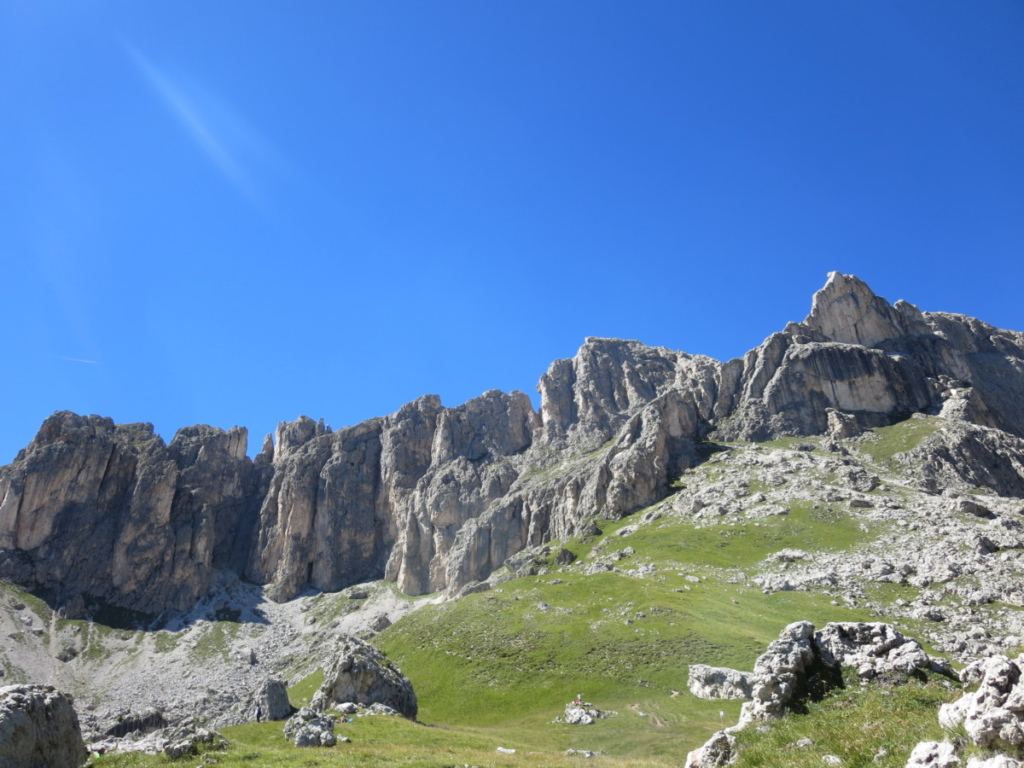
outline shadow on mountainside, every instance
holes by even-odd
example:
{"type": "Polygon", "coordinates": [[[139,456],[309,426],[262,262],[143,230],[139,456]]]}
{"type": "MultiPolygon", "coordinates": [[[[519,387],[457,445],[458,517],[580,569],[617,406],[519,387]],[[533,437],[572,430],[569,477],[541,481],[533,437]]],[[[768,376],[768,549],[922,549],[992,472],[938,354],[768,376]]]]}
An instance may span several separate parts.
{"type": "Polygon", "coordinates": [[[213,588],[187,611],[170,610],[155,614],[135,610],[116,605],[100,598],[82,597],[72,611],[61,597],[48,589],[29,592],[45,602],[49,608],[63,618],[85,619],[114,629],[132,631],[183,630],[201,621],[246,624],[270,624],[261,605],[268,602],[260,586],[239,580],[234,574],[224,573],[217,580],[213,588]]]}

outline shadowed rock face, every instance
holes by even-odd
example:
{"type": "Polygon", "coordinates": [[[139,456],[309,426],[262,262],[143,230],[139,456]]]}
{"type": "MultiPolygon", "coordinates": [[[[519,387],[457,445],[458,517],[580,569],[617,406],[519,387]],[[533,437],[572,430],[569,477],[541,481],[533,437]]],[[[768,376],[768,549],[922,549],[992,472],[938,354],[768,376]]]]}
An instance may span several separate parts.
{"type": "Polygon", "coordinates": [[[188,607],[209,588],[214,570],[225,567],[269,588],[274,599],[289,599],[308,587],[327,591],[383,576],[411,594],[458,589],[485,578],[523,548],[576,534],[592,517],[620,518],[665,496],[681,470],[701,461],[699,444],[707,438],[765,440],[787,435],[848,434],[900,420],[915,412],[939,413],[964,425],[954,443],[933,441],[924,447],[922,483],[979,482],[1006,493],[1024,495],[1024,477],[1019,450],[1024,433],[1024,336],[957,315],[924,313],[904,301],[891,305],[854,277],[832,273],[803,323],[792,323],[743,357],[726,363],[630,341],[589,338],[573,359],[555,361],[541,379],[539,413],[524,393],[492,391],[452,409],[430,394],[404,406],[394,414],[335,431],[306,417],[281,425],[254,461],[245,457],[246,430],[190,426],[165,445],[149,425],[118,425],[101,417],[56,413],[12,464],[0,469],[0,575],[45,593],[74,614],[95,600],[147,612],[188,607]]]}
{"type": "Polygon", "coordinates": [[[260,473],[245,456],[246,430],[224,431],[204,426],[182,429],[168,446],[153,433],[152,424],[115,425],[110,419],[59,412],[47,419],[36,438],[11,465],[0,469],[0,573],[16,581],[42,591],[73,613],[82,613],[87,597],[146,612],[189,607],[208,589],[215,568],[236,568],[245,561],[246,547],[241,542],[252,528],[253,502],[260,492],[260,473]]]}

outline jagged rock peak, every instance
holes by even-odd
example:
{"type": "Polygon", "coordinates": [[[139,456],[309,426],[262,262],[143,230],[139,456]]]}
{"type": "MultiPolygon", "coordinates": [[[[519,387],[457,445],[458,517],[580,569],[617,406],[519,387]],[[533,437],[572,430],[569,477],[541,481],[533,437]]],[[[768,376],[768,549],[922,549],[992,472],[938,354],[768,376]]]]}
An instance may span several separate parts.
{"type": "Polygon", "coordinates": [[[925,334],[931,332],[920,311],[915,306],[899,300],[894,308],[883,298],[875,295],[867,285],[857,277],[833,271],[829,273],[825,286],[814,294],[810,315],[803,321],[804,325],[822,334],[826,340],[875,348],[880,342],[903,336],[925,334]]]}
{"type": "Polygon", "coordinates": [[[13,464],[0,468],[0,577],[49,592],[70,615],[83,615],[87,600],[97,599],[144,612],[190,607],[209,586],[213,571],[221,566],[237,568],[247,547],[241,543],[250,527],[250,498],[258,493],[258,478],[245,454],[246,430],[237,428],[226,431],[202,425],[181,430],[169,446],[154,434],[152,424],[115,425],[111,419],[61,411],[47,418],[36,437],[13,464]]]}
{"type": "Polygon", "coordinates": [[[76,445],[99,439],[116,439],[122,443],[127,443],[138,447],[153,440],[158,441],[159,445],[164,445],[163,439],[154,432],[153,423],[135,423],[116,425],[112,418],[95,415],[81,415],[70,411],[62,410],[54,413],[44,421],[35,437],[26,448],[20,451],[15,461],[20,461],[35,451],[52,444],[76,445]]]}
{"type": "Polygon", "coordinates": [[[579,447],[594,447],[612,438],[631,416],[668,391],[691,385],[702,401],[702,415],[709,415],[715,395],[721,364],[710,358],[647,345],[633,340],[588,337],[573,358],[556,360],[541,378],[538,387],[541,397],[541,417],[545,441],[559,448],[567,444],[579,447]]]}
{"type": "Polygon", "coordinates": [[[273,452],[275,461],[282,461],[304,445],[318,437],[331,433],[331,427],[325,424],[322,418],[318,422],[307,416],[303,415],[293,422],[280,422],[276,430],[275,439],[276,445],[273,452]]]}

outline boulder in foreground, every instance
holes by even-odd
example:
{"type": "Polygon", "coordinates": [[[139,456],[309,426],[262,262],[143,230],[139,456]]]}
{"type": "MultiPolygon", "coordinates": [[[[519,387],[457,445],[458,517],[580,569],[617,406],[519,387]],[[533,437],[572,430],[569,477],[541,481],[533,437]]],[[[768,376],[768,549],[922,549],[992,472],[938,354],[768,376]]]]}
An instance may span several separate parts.
{"type": "Polygon", "coordinates": [[[0,768],[77,768],[85,761],[87,754],[77,716],[74,710],[72,697],[49,686],[37,685],[14,685],[0,688],[0,768]]]}
{"type": "Polygon", "coordinates": [[[417,697],[409,680],[373,646],[354,637],[346,636],[334,663],[325,670],[325,680],[311,702],[311,709],[322,712],[332,706],[350,702],[367,706],[374,704],[384,704],[410,719],[415,719],[418,709],[417,697]]]}

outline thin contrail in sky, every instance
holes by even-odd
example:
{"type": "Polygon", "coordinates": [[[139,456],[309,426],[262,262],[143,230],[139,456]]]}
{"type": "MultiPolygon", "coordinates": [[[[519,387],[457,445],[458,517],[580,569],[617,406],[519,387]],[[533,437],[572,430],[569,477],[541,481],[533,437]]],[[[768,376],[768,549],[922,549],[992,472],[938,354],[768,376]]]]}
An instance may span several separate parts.
{"type": "Polygon", "coordinates": [[[254,181],[239,161],[239,155],[248,154],[257,156],[273,154],[269,146],[238,116],[220,99],[196,84],[172,75],[160,68],[127,43],[125,47],[134,64],[190,137],[228,182],[253,203],[262,204],[261,195],[254,181]]]}
{"type": "Polygon", "coordinates": [[[59,356],[54,356],[55,360],[56,359],[73,362],[96,365],[98,362],[93,360],[89,360],[69,357],[59,356]]]}

